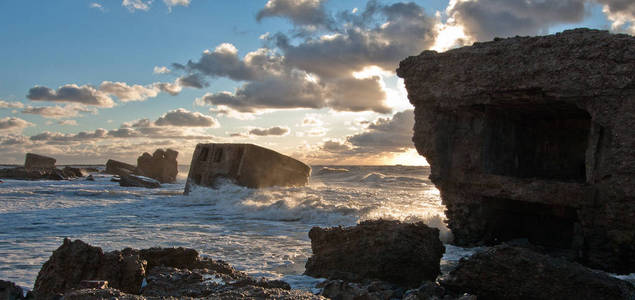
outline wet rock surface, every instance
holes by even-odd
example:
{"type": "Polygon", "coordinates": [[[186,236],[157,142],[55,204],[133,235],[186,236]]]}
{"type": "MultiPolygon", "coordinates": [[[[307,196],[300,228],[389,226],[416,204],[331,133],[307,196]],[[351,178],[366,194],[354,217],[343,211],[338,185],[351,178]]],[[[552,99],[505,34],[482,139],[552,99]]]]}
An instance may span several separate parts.
{"type": "Polygon", "coordinates": [[[27,299],[24,292],[22,288],[16,285],[12,282],[1,280],[0,281],[0,299],[5,300],[12,300],[27,299]]]}
{"type": "Polygon", "coordinates": [[[635,299],[635,287],[628,282],[611,277],[602,272],[589,269],[579,264],[542,254],[523,248],[500,245],[474,255],[466,259],[462,259],[457,268],[441,281],[442,286],[454,292],[475,294],[484,299],[635,299]]]}
{"type": "Polygon", "coordinates": [[[154,248],[139,250],[128,248],[119,251],[103,252],[101,248],[91,246],[79,240],[72,241],[65,238],[63,245],[58,248],[44,265],[37,277],[34,289],[34,293],[37,299],[54,299],[63,295],[65,299],[99,299],[115,297],[121,299],[184,299],[194,298],[217,299],[323,299],[310,293],[290,289],[289,285],[281,281],[256,280],[241,272],[236,270],[227,263],[199,256],[197,250],[181,248],[154,248]],[[86,288],[86,280],[108,282],[108,287],[100,289],[86,288]]]}
{"type": "Polygon", "coordinates": [[[161,186],[160,182],[154,179],[142,176],[134,175],[121,175],[119,182],[120,186],[127,187],[135,187],[154,188],[158,188],[161,186]]]}
{"type": "Polygon", "coordinates": [[[409,224],[396,221],[377,220],[361,222],[358,226],[345,228],[339,227],[324,229],[317,227],[312,228],[309,233],[313,255],[306,263],[306,275],[357,282],[376,279],[404,286],[415,287],[425,280],[434,280],[440,273],[439,263],[445,249],[439,238],[439,230],[429,227],[422,223],[409,224]]]}
{"type": "Polygon", "coordinates": [[[152,178],[157,180],[161,183],[175,183],[178,170],[178,165],[177,160],[178,152],[174,150],[170,149],[165,150],[161,149],[157,149],[152,155],[146,152],[141,155],[137,160],[137,165],[136,174],[152,178]]]}
{"type": "Polygon", "coordinates": [[[419,153],[425,156],[431,167],[430,178],[440,190],[450,228],[458,246],[493,245],[510,239],[527,238],[531,243],[549,247],[572,250],[577,261],[592,267],[618,273],[635,273],[635,131],[635,37],[588,29],[576,29],[549,36],[499,39],[441,53],[426,51],[402,61],[396,73],[404,79],[410,101],[415,107],[414,143],[419,153]]]}
{"type": "Polygon", "coordinates": [[[126,175],[128,175],[134,173],[136,169],[136,167],[130,164],[110,159],[109,159],[106,164],[106,169],[105,167],[104,173],[121,176],[126,175]]]}

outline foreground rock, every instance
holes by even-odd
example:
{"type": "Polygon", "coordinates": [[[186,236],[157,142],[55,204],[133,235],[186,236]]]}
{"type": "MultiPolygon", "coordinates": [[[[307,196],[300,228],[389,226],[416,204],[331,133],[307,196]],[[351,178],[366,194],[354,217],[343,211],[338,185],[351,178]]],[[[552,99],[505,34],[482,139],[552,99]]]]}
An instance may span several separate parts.
{"type": "Polygon", "coordinates": [[[38,168],[43,169],[50,169],[55,168],[56,159],[49,157],[41,155],[31,153],[27,153],[25,159],[25,168],[30,169],[38,168]]]}
{"type": "Polygon", "coordinates": [[[635,287],[628,282],[611,277],[605,274],[559,258],[555,258],[523,248],[500,245],[474,255],[467,259],[463,259],[442,283],[446,288],[458,292],[467,292],[475,294],[485,299],[635,299],[635,287]]]}
{"type": "Polygon", "coordinates": [[[407,287],[414,287],[419,286],[423,280],[434,280],[440,274],[440,261],[445,249],[439,238],[439,229],[431,228],[420,222],[415,224],[403,223],[396,221],[377,220],[361,222],[358,226],[346,228],[339,227],[324,229],[317,227],[312,228],[309,234],[313,256],[307,261],[305,274],[309,276],[360,282],[366,280],[377,279],[407,287]]]}
{"type": "Polygon", "coordinates": [[[25,295],[25,294],[22,288],[16,285],[12,282],[1,280],[0,281],[0,299],[5,300],[3,299],[10,300],[28,299],[25,295]]]}
{"type": "Polygon", "coordinates": [[[135,172],[136,168],[135,166],[122,162],[110,159],[106,162],[106,167],[104,171],[105,173],[119,176],[132,174],[135,172]]]}
{"type": "Polygon", "coordinates": [[[120,186],[127,187],[137,187],[154,188],[158,188],[161,186],[159,181],[154,179],[142,176],[134,175],[121,175],[119,182],[120,186]]]}
{"type": "Polygon", "coordinates": [[[176,177],[178,173],[178,165],[177,160],[178,152],[171,149],[164,150],[158,149],[151,155],[145,151],[137,160],[137,168],[136,173],[140,175],[152,178],[157,180],[161,183],[172,183],[176,182],[176,177]]]}
{"type": "Polygon", "coordinates": [[[415,107],[414,142],[419,153],[425,156],[431,167],[430,178],[440,190],[450,228],[458,245],[494,244],[513,239],[526,238],[535,244],[571,250],[578,261],[593,267],[619,273],[635,273],[635,125],[635,37],[594,30],[577,29],[550,36],[501,39],[439,53],[428,50],[402,61],[397,72],[405,81],[410,101],[415,107]]]}
{"type": "Polygon", "coordinates": [[[193,154],[185,189],[185,194],[189,193],[194,185],[206,186],[216,188],[223,180],[228,180],[240,185],[252,188],[262,188],[274,186],[297,186],[306,185],[311,171],[310,167],[297,160],[266,148],[251,144],[198,144],[193,154]]]}
{"type": "Polygon", "coordinates": [[[34,288],[34,293],[38,299],[51,299],[63,295],[65,299],[101,299],[115,297],[121,299],[157,299],[172,297],[179,299],[187,297],[217,299],[323,299],[309,293],[291,290],[288,284],[278,281],[255,280],[244,273],[237,271],[226,263],[200,257],[195,250],[182,248],[155,248],[140,250],[127,248],[121,251],[103,252],[101,248],[91,246],[79,240],[73,241],[65,239],[63,245],[58,248],[40,270],[34,288]],[[108,289],[86,289],[81,287],[84,280],[108,281],[108,289]]]}

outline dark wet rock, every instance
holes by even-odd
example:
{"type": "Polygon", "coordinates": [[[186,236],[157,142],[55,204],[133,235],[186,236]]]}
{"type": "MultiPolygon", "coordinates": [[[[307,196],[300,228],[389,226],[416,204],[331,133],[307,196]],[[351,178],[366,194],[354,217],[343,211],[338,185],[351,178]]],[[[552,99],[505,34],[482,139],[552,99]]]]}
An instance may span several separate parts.
{"type": "Polygon", "coordinates": [[[93,175],[91,174],[92,175],[88,175],[86,178],[87,181],[95,181],[95,179],[93,175]]]}
{"type": "Polygon", "coordinates": [[[138,293],[145,271],[146,263],[137,255],[123,255],[118,251],[104,253],[101,248],[91,246],[79,240],[72,241],[66,238],[63,243],[52,255],[39,272],[34,287],[34,292],[38,299],[49,299],[70,290],[79,288],[82,280],[107,280],[111,287],[130,293],[138,293]]]}
{"type": "Polygon", "coordinates": [[[81,289],[104,289],[108,288],[108,281],[104,280],[82,280],[79,285],[81,289]]]}
{"type": "Polygon", "coordinates": [[[42,168],[33,168],[29,169],[22,167],[18,167],[14,168],[10,168],[0,169],[0,178],[8,179],[23,180],[65,180],[73,178],[66,175],[62,170],[55,168],[50,168],[46,169],[42,168]]]}
{"type": "Polygon", "coordinates": [[[187,298],[226,299],[324,299],[306,292],[291,290],[288,284],[280,281],[257,280],[221,261],[217,261],[199,256],[195,250],[183,248],[155,248],[139,250],[128,248],[119,251],[103,252],[101,248],[91,246],[79,240],[73,241],[65,239],[63,245],[58,248],[44,265],[37,278],[34,291],[39,299],[54,299],[62,296],[66,299],[110,299],[114,297],[120,299],[180,299],[187,298]],[[86,288],[88,286],[94,287],[96,283],[100,289],[86,288]],[[106,281],[109,287],[103,286],[106,281]]]}
{"type": "Polygon", "coordinates": [[[154,188],[158,188],[161,186],[158,180],[142,176],[136,175],[121,175],[119,182],[120,186],[127,187],[137,187],[154,188]]]}
{"type": "Polygon", "coordinates": [[[121,176],[124,175],[128,175],[134,173],[136,169],[136,167],[132,165],[122,162],[110,159],[109,159],[106,164],[106,169],[105,167],[104,173],[121,176]]]}
{"type": "Polygon", "coordinates": [[[576,263],[542,254],[523,248],[500,245],[461,260],[457,268],[440,282],[447,289],[456,292],[466,292],[474,294],[485,299],[635,299],[635,287],[628,282],[611,277],[600,271],[594,271],[576,263]]]}
{"type": "Polygon", "coordinates": [[[309,166],[295,159],[272,150],[251,144],[213,143],[211,144],[198,144],[193,154],[184,193],[188,195],[194,186],[204,186],[215,188],[221,183],[229,181],[239,185],[251,188],[263,188],[275,186],[302,186],[308,183],[311,170],[309,166]]]}
{"type": "Polygon", "coordinates": [[[381,300],[400,299],[402,298],[405,291],[404,288],[386,282],[378,281],[371,281],[363,283],[348,282],[341,280],[328,280],[319,284],[318,287],[323,289],[321,290],[320,295],[330,299],[352,300],[357,299],[381,300]]]}
{"type": "Polygon", "coordinates": [[[339,227],[324,229],[317,227],[312,228],[309,234],[313,256],[307,261],[305,275],[357,282],[365,280],[377,279],[404,286],[415,287],[425,280],[434,280],[440,274],[440,261],[445,249],[439,238],[439,230],[427,226],[421,222],[413,224],[396,221],[377,220],[361,222],[358,226],[345,228],[339,227]]]}
{"type": "Polygon", "coordinates": [[[27,299],[24,294],[24,293],[23,289],[12,282],[1,280],[0,281],[0,299],[5,300],[14,300],[27,299]]]}
{"type": "Polygon", "coordinates": [[[83,177],[84,175],[83,169],[72,167],[67,166],[62,169],[62,173],[63,173],[65,177],[70,178],[83,177]]]}
{"type": "Polygon", "coordinates": [[[528,238],[532,243],[557,248],[571,249],[578,261],[592,267],[618,273],[635,273],[635,155],[635,37],[595,30],[577,29],[553,35],[502,39],[439,53],[429,50],[401,61],[397,74],[404,79],[410,101],[415,107],[414,143],[419,153],[425,156],[431,167],[430,178],[440,190],[450,228],[458,245],[490,245],[517,238],[528,238]]]}
{"type": "Polygon", "coordinates": [[[136,173],[140,175],[152,178],[157,180],[161,183],[172,183],[176,182],[176,177],[178,173],[178,165],[177,160],[178,152],[174,150],[170,149],[165,150],[161,149],[157,149],[152,155],[146,152],[141,155],[137,160],[137,168],[136,173]]]}
{"type": "Polygon", "coordinates": [[[28,169],[50,169],[55,168],[56,159],[49,157],[41,155],[31,153],[27,153],[25,159],[25,163],[24,167],[28,169]]]}

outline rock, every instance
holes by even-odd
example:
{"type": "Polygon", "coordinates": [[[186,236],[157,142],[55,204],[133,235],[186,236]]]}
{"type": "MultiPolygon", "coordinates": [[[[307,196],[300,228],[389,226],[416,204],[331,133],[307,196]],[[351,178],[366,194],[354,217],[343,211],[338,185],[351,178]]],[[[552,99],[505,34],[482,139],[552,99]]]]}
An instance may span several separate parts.
{"type": "Polygon", "coordinates": [[[25,297],[23,289],[12,282],[1,280],[0,281],[0,299],[12,300],[27,299],[27,297],[25,297]]]}
{"type": "Polygon", "coordinates": [[[87,181],[95,181],[95,179],[92,174],[90,176],[89,174],[86,178],[87,181]]]}
{"type": "Polygon", "coordinates": [[[57,249],[43,266],[38,274],[33,291],[37,299],[49,299],[73,289],[80,288],[82,280],[106,280],[112,287],[128,293],[138,293],[145,273],[146,262],[140,258],[138,254],[124,255],[120,252],[116,251],[104,253],[101,248],[91,246],[79,240],[73,241],[65,239],[62,245],[57,249]]]}
{"type": "Polygon", "coordinates": [[[320,295],[330,299],[354,300],[355,299],[375,299],[380,300],[401,299],[405,290],[404,288],[380,281],[372,281],[365,283],[360,283],[348,282],[341,280],[328,280],[319,284],[318,287],[322,288],[320,295]]]}
{"type": "Polygon", "coordinates": [[[165,150],[157,149],[152,156],[147,152],[142,154],[137,160],[137,174],[155,179],[162,183],[172,183],[176,182],[176,178],[178,171],[178,164],[176,159],[178,155],[177,151],[170,149],[165,150]]]}
{"type": "Polygon", "coordinates": [[[40,168],[33,168],[29,169],[22,167],[18,167],[14,168],[10,168],[0,169],[0,178],[20,180],[63,180],[70,179],[64,173],[63,171],[56,168],[50,168],[46,169],[40,168]]]}
{"type": "Polygon", "coordinates": [[[70,178],[83,177],[84,175],[82,169],[67,166],[62,169],[62,173],[63,173],[65,177],[70,178]]]}
{"type": "Polygon", "coordinates": [[[49,260],[44,265],[37,278],[34,291],[38,299],[52,299],[61,295],[66,299],[162,299],[171,297],[178,299],[190,297],[212,299],[325,299],[303,291],[291,290],[288,284],[280,281],[255,280],[244,273],[237,271],[229,265],[223,262],[200,257],[195,250],[183,248],[155,248],[139,250],[129,248],[105,253],[100,248],[91,246],[79,240],[72,241],[65,239],[63,245],[55,251],[49,260]]]}
{"type": "Polygon", "coordinates": [[[130,175],[121,175],[119,182],[120,186],[127,187],[136,187],[155,188],[160,188],[160,182],[154,179],[142,176],[134,175],[130,175]]]}
{"type": "Polygon", "coordinates": [[[27,153],[26,155],[24,168],[29,169],[50,169],[55,168],[56,159],[49,157],[41,155],[31,153],[27,153]]]}
{"type": "Polygon", "coordinates": [[[110,159],[109,159],[106,164],[106,168],[104,172],[109,174],[121,176],[124,175],[128,175],[134,173],[136,169],[136,167],[132,165],[122,162],[110,159]]]}
{"type": "Polygon", "coordinates": [[[629,283],[609,276],[602,272],[589,269],[576,263],[542,254],[523,248],[500,245],[475,254],[467,259],[462,259],[457,268],[450,273],[441,283],[445,288],[457,292],[469,292],[485,299],[635,299],[635,287],[629,283]]]}
{"type": "Polygon", "coordinates": [[[311,171],[310,167],[297,160],[266,148],[251,144],[198,144],[193,154],[184,194],[189,194],[193,185],[199,185],[216,188],[222,180],[228,180],[240,185],[252,188],[262,188],[274,186],[299,186],[306,185],[311,171]]]}
{"type": "Polygon", "coordinates": [[[441,192],[449,227],[458,246],[487,245],[518,238],[526,238],[535,244],[570,250],[578,261],[592,267],[618,273],[635,273],[635,155],[635,87],[635,37],[595,30],[577,29],[549,36],[501,39],[440,53],[428,51],[401,61],[397,74],[404,79],[410,101],[415,107],[414,143],[419,153],[425,156],[431,167],[430,178],[441,192]]]}
{"type": "Polygon", "coordinates": [[[309,233],[313,255],[306,263],[305,275],[358,282],[365,280],[377,279],[407,287],[416,287],[424,280],[434,280],[440,274],[440,261],[445,249],[439,238],[439,229],[430,228],[421,222],[413,224],[382,220],[360,222],[357,226],[346,228],[339,227],[324,229],[314,226],[309,233]]]}

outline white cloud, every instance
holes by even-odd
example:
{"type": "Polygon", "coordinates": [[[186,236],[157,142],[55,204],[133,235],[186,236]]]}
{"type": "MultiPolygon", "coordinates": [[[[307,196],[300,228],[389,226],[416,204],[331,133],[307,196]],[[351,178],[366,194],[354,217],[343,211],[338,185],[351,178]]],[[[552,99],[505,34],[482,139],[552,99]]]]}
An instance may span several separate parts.
{"type": "Polygon", "coordinates": [[[124,82],[118,82],[104,81],[99,85],[99,90],[105,93],[116,96],[120,100],[123,102],[136,101],[143,101],[149,98],[153,98],[157,96],[160,90],[156,85],[142,86],[137,84],[129,85],[124,82]]]}
{"type": "Polygon", "coordinates": [[[215,119],[213,117],[202,114],[198,112],[191,112],[182,108],[180,108],[175,110],[168,112],[157,119],[155,123],[158,126],[167,126],[190,127],[202,127],[215,128],[220,127],[220,123],[215,119]]]}
{"type": "Polygon", "coordinates": [[[139,10],[148,11],[150,8],[151,3],[152,5],[153,0],[148,1],[138,0],[123,0],[122,2],[122,6],[126,7],[130,12],[134,12],[135,10],[139,10]]]}
{"type": "Polygon", "coordinates": [[[78,122],[75,120],[62,120],[57,122],[59,123],[57,124],[68,126],[78,126],[78,122]]]}
{"type": "Polygon", "coordinates": [[[153,73],[156,74],[166,74],[171,72],[172,71],[168,68],[164,66],[155,66],[153,70],[153,73]]]}
{"type": "Polygon", "coordinates": [[[20,131],[25,128],[30,127],[36,125],[32,123],[22,119],[14,117],[6,117],[1,119],[0,120],[0,131],[20,131]]]}
{"type": "Polygon", "coordinates": [[[24,106],[25,105],[21,102],[9,102],[1,100],[0,101],[0,109],[7,108],[23,108],[24,106]]]}

